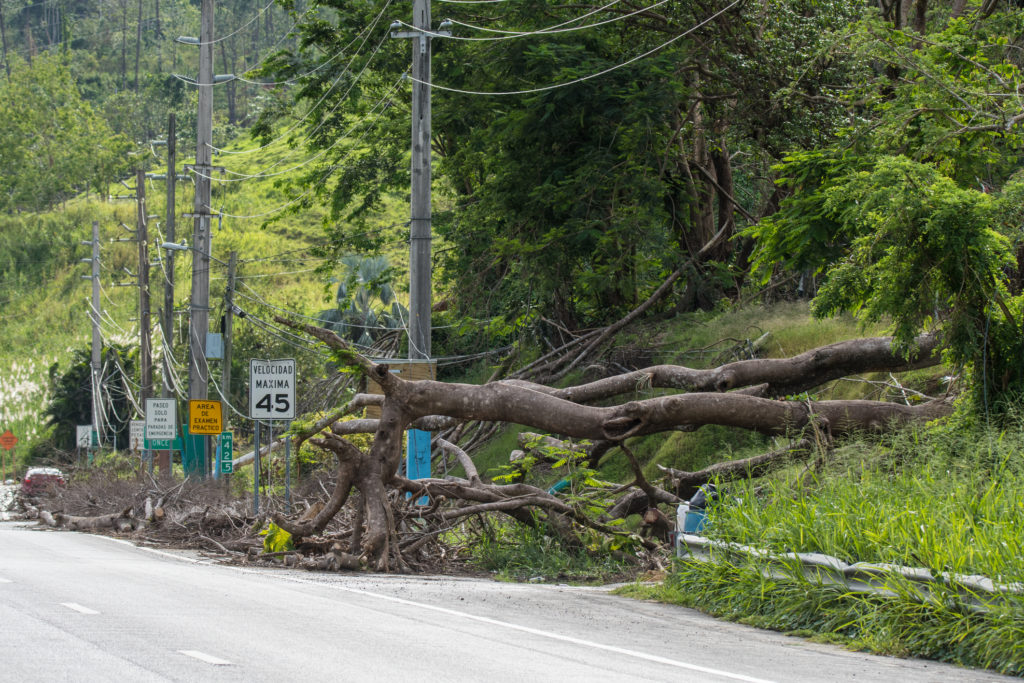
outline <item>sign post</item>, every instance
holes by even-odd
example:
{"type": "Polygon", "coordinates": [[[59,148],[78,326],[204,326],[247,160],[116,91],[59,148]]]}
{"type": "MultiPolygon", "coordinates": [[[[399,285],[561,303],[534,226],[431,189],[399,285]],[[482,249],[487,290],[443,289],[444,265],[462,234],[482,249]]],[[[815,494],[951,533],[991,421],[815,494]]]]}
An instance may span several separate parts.
{"type": "Polygon", "coordinates": [[[163,449],[169,451],[166,459],[161,458],[161,469],[160,476],[165,479],[171,475],[173,463],[173,454],[170,450],[177,433],[176,400],[172,398],[147,398],[145,403],[144,444],[148,449],[154,450],[163,449]],[[166,472],[164,467],[166,463],[166,472]]]}
{"type": "Polygon", "coordinates": [[[222,416],[222,405],[220,401],[207,399],[191,399],[189,403],[189,430],[190,434],[209,436],[221,434],[223,425],[222,416]]]}
{"type": "Polygon", "coordinates": [[[273,420],[293,420],[295,416],[295,394],[296,380],[295,359],[278,359],[274,360],[250,359],[249,393],[249,417],[256,422],[255,456],[254,463],[254,510],[258,515],[259,505],[260,452],[259,439],[259,421],[266,420],[270,425],[271,436],[268,442],[268,447],[272,447],[273,420]]]}
{"type": "Polygon", "coordinates": [[[292,420],[295,416],[295,391],[296,377],[294,359],[263,360],[250,359],[249,405],[249,417],[254,420],[292,420]]]}
{"type": "Polygon", "coordinates": [[[76,444],[78,451],[78,457],[81,458],[81,448],[89,449],[91,447],[92,439],[92,425],[76,425],[76,444]]]}
{"type": "Polygon", "coordinates": [[[140,468],[145,464],[146,456],[148,452],[145,447],[145,420],[132,420],[129,424],[129,439],[128,448],[133,454],[137,455],[141,454],[140,464],[140,468]]]}
{"type": "Polygon", "coordinates": [[[219,472],[222,474],[233,474],[233,434],[230,432],[223,432],[220,436],[220,444],[219,451],[220,455],[219,472]]]}
{"type": "Polygon", "coordinates": [[[173,440],[176,435],[177,427],[175,398],[146,398],[146,417],[144,425],[145,438],[151,442],[155,440],[173,440]]]}
{"type": "MultiPolygon", "coordinates": [[[[16,444],[18,440],[16,436],[8,429],[0,436],[0,446],[9,454],[16,444]]],[[[0,482],[7,480],[6,460],[7,462],[6,455],[0,454],[3,455],[2,466],[2,478],[0,478],[0,482]]],[[[13,459],[12,461],[12,475],[14,468],[13,459]]]]}

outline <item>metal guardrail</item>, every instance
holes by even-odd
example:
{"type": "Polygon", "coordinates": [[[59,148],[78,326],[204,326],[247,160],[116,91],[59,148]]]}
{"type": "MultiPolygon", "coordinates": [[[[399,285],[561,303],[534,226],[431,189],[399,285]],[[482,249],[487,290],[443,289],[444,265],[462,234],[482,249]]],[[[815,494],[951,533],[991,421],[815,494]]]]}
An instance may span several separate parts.
{"type": "Polygon", "coordinates": [[[1001,584],[981,575],[944,574],[936,576],[928,569],[891,564],[859,562],[852,565],[832,556],[819,553],[788,553],[774,554],[765,550],[741,544],[718,541],[695,535],[676,534],[676,555],[708,562],[746,560],[752,559],[762,561],[762,572],[776,578],[795,578],[794,573],[799,572],[805,579],[825,585],[844,586],[849,592],[868,593],[891,597],[908,596],[922,602],[929,600],[935,592],[941,591],[945,597],[952,592],[973,611],[986,611],[995,604],[1008,601],[1024,595],[1024,583],[1001,584]]]}

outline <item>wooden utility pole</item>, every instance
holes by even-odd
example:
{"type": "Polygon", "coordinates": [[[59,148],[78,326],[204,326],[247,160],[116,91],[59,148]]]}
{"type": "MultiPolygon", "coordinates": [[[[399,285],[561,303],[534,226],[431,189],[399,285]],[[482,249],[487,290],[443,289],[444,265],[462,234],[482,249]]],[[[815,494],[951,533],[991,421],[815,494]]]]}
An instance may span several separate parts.
{"type": "MultiPolygon", "coordinates": [[[[190,302],[189,367],[189,399],[206,399],[208,395],[209,368],[206,356],[206,338],[209,326],[209,269],[211,242],[210,219],[211,191],[213,70],[214,28],[214,0],[202,0],[199,46],[197,138],[195,173],[195,195],[193,215],[194,220],[192,289],[190,302]]],[[[208,450],[204,445],[202,459],[204,476],[209,473],[208,450]]]]}
{"type": "Polygon", "coordinates": [[[234,304],[233,297],[235,284],[237,261],[237,251],[231,251],[229,257],[227,279],[224,295],[223,357],[222,386],[222,393],[225,400],[230,400],[231,371],[233,326],[233,310],[234,304]]]}
{"type": "Polygon", "coordinates": [[[145,188],[146,176],[144,170],[138,169],[136,176],[137,222],[136,234],[138,245],[139,268],[138,273],[140,341],[140,404],[145,406],[145,400],[152,397],[152,360],[150,314],[148,233],[145,188]]]}
{"type": "MultiPolygon", "coordinates": [[[[174,303],[175,269],[174,271],[175,251],[169,248],[166,252],[166,277],[164,291],[164,301],[161,325],[163,341],[163,378],[161,395],[166,398],[171,396],[171,360],[173,353],[174,303]]],[[[174,113],[169,113],[167,144],[168,156],[166,202],[166,240],[173,244],[176,240],[175,227],[176,177],[176,118],[174,113]]]]}
{"type": "Polygon", "coordinates": [[[100,422],[99,393],[102,341],[100,330],[100,262],[99,233],[99,221],[92,221],[92,240],[84,244],[92,244],[91,267],[92,295],[90,315],[92,330],[92,338],[91,355],[92,429],[101,436],[103,432],[100,422]]]}

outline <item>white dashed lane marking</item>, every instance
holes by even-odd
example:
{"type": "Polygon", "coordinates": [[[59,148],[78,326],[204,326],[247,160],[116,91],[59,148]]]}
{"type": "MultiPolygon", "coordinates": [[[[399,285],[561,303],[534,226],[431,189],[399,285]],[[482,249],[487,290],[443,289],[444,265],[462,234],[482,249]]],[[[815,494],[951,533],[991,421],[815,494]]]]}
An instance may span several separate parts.
{"type": "Polygon", "coordinates": [[[64,606],[79,613],[89,615],[94,615],[99,614],[99,612],[90,608],[81,605],[76,603],[66,602],[68,603],[60,603],[64,606]]]}
{"type": "Polygon", "coordinates": [[[212,665],[222,666],[231,664],[230,662],[205,653],[200,651],[192,650],[178,650],[179,653],[202,661],[212,665]]]}

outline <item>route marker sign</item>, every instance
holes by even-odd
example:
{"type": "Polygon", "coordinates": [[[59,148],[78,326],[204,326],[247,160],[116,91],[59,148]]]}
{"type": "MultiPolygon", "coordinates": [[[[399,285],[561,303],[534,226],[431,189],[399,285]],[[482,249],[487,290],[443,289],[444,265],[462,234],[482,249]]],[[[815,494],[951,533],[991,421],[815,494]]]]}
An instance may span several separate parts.
{"type": "Polygon", "coordinates": [[[222,405],[219,400],[199,399],[191,399],[189,403],[189,433],[196,435],[219,435],[223,430],[222,405]]]}
{"type": "Polygon", "coordinates": [[[2,447],[8,451],[12,450],[18,441],[17,437],[8,429],[0,437],[0,447],[2,447]]]}
{"type": "Polygon", "coordinates": [[[233,434],[230,432],[223,432],[220,436],[220,474],[233,474],[233,434]]]}
{"type": "Polygon", "coordinates": [[[151,441],[158,440],[173,440],[176,435],[177,428],[175,399],[169,398],[146,398],[145,438],[151,441]]]}
{"type": "Polygon", "coordinates": [[[132,420],[129,424],[129,450],[138,451],[145,449],[145,420],[132,420]]]}
{"type": "Polygon", "coordinates": [[[249,418],[256,420],[292,420],[295,416],[295,395],[296,375],[294,359],[282,359],[272,360],[250,359],[249,401],[249,418]]]}

